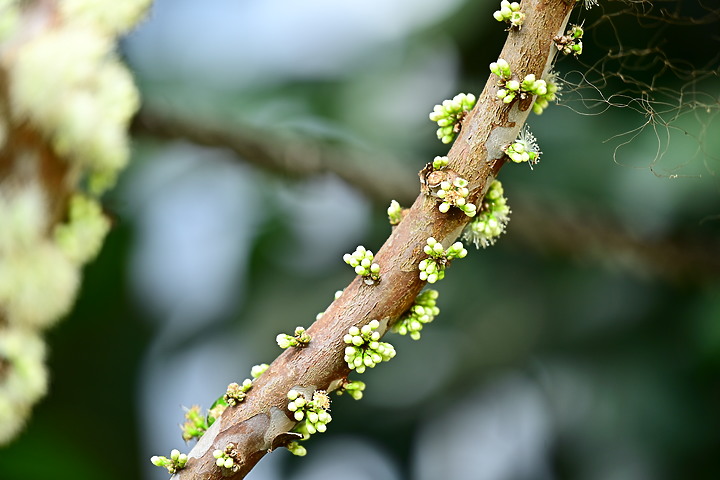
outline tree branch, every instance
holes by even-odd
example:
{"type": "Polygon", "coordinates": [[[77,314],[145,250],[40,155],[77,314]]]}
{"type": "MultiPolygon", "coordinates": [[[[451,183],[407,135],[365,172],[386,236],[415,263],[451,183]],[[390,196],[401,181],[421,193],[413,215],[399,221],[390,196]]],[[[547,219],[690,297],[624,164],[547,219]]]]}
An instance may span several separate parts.
{"type": "Polygon", "coordinates": [[[414,175],[407,175],[407,170],[391,159],[372,153],[335,147],[295,136],[274,133],[270,135],[263,131],[248,126],[232,130],[214,120],[189,120],[144,106],[134,120],[131,130],[135,135],[147,135],[167,139],[184,139],[203,146],[226,148],[249,163],[278,174],[298,178],[326,172],[332,172],[376,201],[385,203],[391,198],[410,200],[416,196],[418,191],[417,183],[413,181],[414,175]],[[380,177],[371,173],[384,170],[380,177]]]}
{"type": "Polygon", "coordinates": [[[700,284],[720,274],[720,259],[717,254],[718,242],[697,236],[676,238],[670,236],[658,238],[632,234],[626,226],[614,219],[575,205],[563,208],[554,208],[552,214],[548,214],[546,206],[521,195],[513,195],[513,217],[512,224],[513,234],[531,248],[545,252],[558,252],[564,255],[592,260],[643,277],[653,277],[680,284],[700,284]]]}
{"type": "MultiPolygon", "coordinates": [[[[677,239],[667,238],[655,238],[651,240],[633,234],[617,220],[603,215],[595,209],[574,204],[570,206],[528,194],[517,193],[512,195],[512,239],[535,250],[556,252],[566,256],[595,258],[633,273],[656,276],[670,282],[700,282],[720,272],[720,259],[712,254],[718,247],[698,237],[677,239]]],[[[174,114],[145,106],[135,118],[132,129],[135,135],[169,139],[183,139],[205,146],[229,149],[240,159],[268,171],[300,178],[330,172],[342,179],[378,204],[387,204],[389,198],[404,204],[413,201],[417,194],[418,184],[414,171],[399,159],[383,159],[382,164],[391,166],[393,170],[383,169],[382,178],[376,181],[378,168],[360,166],[366,157],[362,152],[345,147],[332,147],[321,142],[296,139],[289,141],[285,137],[263,134],[247,127],[236,128],[206,120],[186,119],[174,114]]],[[[372,153],[376,161],[379,155],[372,153]]]]}
{"type": "MultiPolygon", "coordinates": [[[[228,408],[203,436],[189,454],[190,459],[186,467],[177,474],[178,479],[211,480],[223,478],[243,478],[268,451],[283,444],[287,437],[283,435],[295,425],[287,408],[287,392],[293,388],[333,390],[350,374],[344,356],[343,337],[352,326],[362,326],[377,318],[381,325],[378,331],[382,334],[410,307],[425,283],[419,279],[418,263],[424,258],[423,248],[428,237],[433,237],[446,246],[455,240],[470,218],[455,208],[444,214],[439,212],[436,198],[421,194],[377,254],[375,260],[380,266],[381,282],[368,286],[358,276],[308,330],[312,340],[307,347],[285,350],[255,382],[246,399],[237,406],[228,408]],[[228,443],[236,444],[238,472],[231,474],[216,466],[213,449],[224,450],[228,443]]],[[[449,168],[470,182],[468,200],[478,204],[504,162],[503,148],[515,139],[529,112],[532,102],[531,98],[508,105],[496,100],[496,78],[489,78],[475,108],[466,118],[462,129],[449,153],[449,168]]],[[[515,74],[521,78],[531,73],[540,78],[551,63],[555,49],[551,38],[563,32],[572,7],[562,0],[525,0],[523,4],[526,20],[521,31],[511,31],[500,56],[509,62],[515,74]]],[[[380,169],[377,180],[384,175],[380,169]]]]}

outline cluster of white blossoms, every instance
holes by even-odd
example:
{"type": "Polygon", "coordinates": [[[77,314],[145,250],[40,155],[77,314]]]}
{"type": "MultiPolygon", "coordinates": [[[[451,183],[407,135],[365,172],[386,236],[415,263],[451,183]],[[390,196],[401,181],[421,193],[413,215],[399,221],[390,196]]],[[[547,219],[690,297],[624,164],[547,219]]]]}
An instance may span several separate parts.
{"type": "MultiPolygon", "coordinates": [[[[97,255],[110,226],[98,201],[99,195],[109,188],[129,158],[128,125],[139,104],[139,96],[128,70],[124,67],[115,51],[116,37],[125,33],[142,18],[152,0],[65,0],[40,8],[38,2],[7,0],[0,3],[0,75],[5,80],[6,96],[0,99],[0,147],[3,151],[3,170],[0,185],[0,363],[4,374],[0,375],[0,445],[10,441],[22,427],[35,402],[45,394],[47,379],[42,333],[70,311],[79,287],[82,267],[97,255]]],[[[180,461],[171,459],[177,469],[180,461]]]]}
{"type": "Polygon", "coordinates": [[[520,133],[517,139],[504,150],[505,154],[515,163],[520,163],[527,162],[531,167],[539,162],[541,153],[535,137],[526,125],[520,133]]]}
{"type": "Polygon", "coordinates": [[[239,451],[236,444],[231,442],[227,444],[223,450],[217,449],[213,451],[213,456],[216,460],[216,465],[219,467],[232,473],[239,471],[240,467],[239,451]]]}
{"type": "Polygon", "coordinates": [[[522,100],[531,96],[543,96],[548,94],[548,87],[546,81],[542,79],[537,79],[534,74],[528,74],[521,80],[513,78],[512,71],[507,61],[503,59],[499,59],[489,65],[492,73],[499,77],[498,86],[500,87],[495,96],[504,103],[508,104],[512,102],[517,98],[522,100]]]}
{"type": "Polygon", "coordinates": [[[430,120],[438,124],[437,136],[443,143],[448,144],[452,142],[461,129],[462,121],[469,111],[475,106],[476,98],[472,93],[467,94],[461,93],[456,95],[453,99],[443,101],[442,104],[435,105],[434,109],[429,115],[430,120]]]}
{"type": "Polygon", "coordinates": [[[354,268],[356,274],[365,277],[365,282],[369,284],[373,284],[380,279],[380,268],[379,264],[373,262],[374,258],[374,253],[362,246],[358,246],[352,254],[344,254],[343,259],[346,263],[354,268]]]}
{"type": "Polygon", "coordinates": [[[270,366],[267,364],[254,365],[251,369],[251,375],[253,379],[246,379],[240,384],[234,382],[228,385],[226,392],[215,401],[205,415],[203,415],[200,406],[196,405],[186,409],[185,416],[185,423],[181,426],[182,438],[187,442],[193,439],[199,439],[207,430],[222,414],[229,407],[236,406],[245,399],[247,393],[251,388],[254,380],[263,374],[270,366]]]}
{"type": "Polygon", "coordinates": [[[584,31],[582,27],[578,25],[572,25],[565,35],[558,35],[553,39],[558,50],[567,55],[571,54],[577,57],[582,53],[583,49],[582,38],[584,31]]]}
{"type": "Polygon", "coordinates": [[[234,382],[229,384],[227,388],[226,392],[224,396],[225,403],[229,406],[235,406],[244,400],[248,391],[252,388],[252,380],[246,379],[240,384],[234,382]]]}
{"type": "Polygon", "coordinates": [[[396,353],[394,347],[389,343],[379,341],[381,336],[379,332],[376,331],[379,326],[379,320],[373,320],[361,328],[353,326],[343,338],[344,342],[348,345],[345,349],[345,354],[344,358],[350,369],[353,369],[359,373],[363,373],[366,368],[372,368],[384,361],[388,361],[394,357],[396,353]]]}
{"type": "Polygon", "coordinates": [[[330,404],[330,396],[323,390],[316,390],[313,394],[310,400],[300,391],[293,389],[288,392],[287,397],[289,401],[288,406],[288,410],[293,413],[294,419],[299,422],[303,421],[306,423],[301,427],[310,435],[318,432],[323,434],[327,429],[327,424],[331,422],[332,418],[329,412],[330,404]]]}
{"type": "Polygon", "coordinates": [[[419,276],[421,280],[433,283],[443,279],[445,275],[445,269],[451,260],[457,258],[463,258],[467,255],[467,251],[461,242],[456,242],[445,250],[440,242],[429,236],[424,247],[424,252],[430,257],[421,261],[418,266],[420,272],[419,276]]]}
{"type": "Polygon", "coordinates": [[[411,339],[418,340],[421,336],[420,332],[424,325],[433,321],[440,311],[436,304],[439,294],[438,290],[428,289],[419,294],[416,298],[411,308],[393,325],[392,330],[401,335],[410,335],[411,339]]]}
{"type": "Polygon", "coordinates": [[[189,457],[185,453],[181,453],[176,449],[172,449],[170,458],[162,456],[155,456],[151,457],[151,461],[154,465],[165,468],[167,469],[168,473],[173,474],[177,473],[181,469],[185,467],[189,457]]]}
{"type": "Polygon", "coordinates": [[[510,209],[504,196],[504,191],[500,181],[495,180],[488,189],[479,213],[471,223],[464,230],[462,238],[473,243],[478,248],[493,245],[499,236],[505,232],[509,219],[510,209]]]}
{"type": "Polygon", "coordinates": [[[525,15],[521,10],[521,5],[517,2],[512,2],[505,0],[501,0],[500,9],[494,12],[493,17],[498,21],[507,23],[511,26],[508,28],[515,28],[520,29],[525,19],[525,15]]]}
{"type": "Polygon", "coordinates": [[[533,112],[539,115],[543,113],[551,101],[555,101],[559,96],[559,92],[562,87],[559,79],[554,72],[550,72],[542,78],[546,84],[546,90],[545,94],[538,94],[533,105],[533,112]]]}
{"type": "Polygon", "coordinates": [[[345,380],[337,391],[337,394],[340,395],[346,393],[351,396],[355,400],[359,400],[363,397],[363,393],[367,385],[363,382],[358,380],[354,381],[345,380]]]}
{"type": "MultiPolygon", "coordinates": [[[[310,399],[306,394],[299,390],[295,389],[291,389],[287,395],[289,402],[287,407],[296,421],[301,422],[291,431],[298,433],[302,436],[301,440],[306,440],[316,433],[323,433],[327,431],[327,424],[331,422],[332,418],[329,412],[331,400],[327,392],[323,390],[315,390],[310,399]]],[[[306,448],[298,441],[291,441],[285,447],[296,456],[304,456],[307,452],[306,448]]]]}
{"type": "Polygon", "coordinates": [[[464,178],[456,177],[453,182],[445,181],[441,182],[435,195],[442,200],[438,208],[440,212],[447,213],[452,205],[463,211],[467,216],[472,217],[476,214],[476,206],[472,203],[467,203],[467,196],[469,195],[468,182],[464,178]]]}
{"type": "Polygon", "coordinates": [[[283,333],[276,335],[276,341],[279,347],[285,349],[292,347],[303,347],[309,344],[311,340],[310,335],[306,332],[304,327],[298,325],[294,332],[294,337],[283,333]]]}

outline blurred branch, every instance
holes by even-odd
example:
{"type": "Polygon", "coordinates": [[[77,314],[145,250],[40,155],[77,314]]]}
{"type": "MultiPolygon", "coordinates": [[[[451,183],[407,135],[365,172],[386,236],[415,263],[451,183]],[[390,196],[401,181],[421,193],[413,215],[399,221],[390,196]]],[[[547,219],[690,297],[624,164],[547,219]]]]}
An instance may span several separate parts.
{"type": "Polygon", "coordinates": [[[145,106],[137,116],[132,126],[133,133],[137,135],[149,135],[157,138],[186,140],[199,145],[228,149],[245,161],[260,168],[282,175],[300,178],[330,172],[336,175],[378,203],[387,204],[392,198],[409,203],[418,195],[418,184],[415,172],[403,167],[397,160],[372,152],[335,147],[317,140],[262,130],[248,126],[234,129],[211,120],[185,119],[180,116],[159,111],[145,106]],[[384,171],[382,176],[377,175],[377,171],[384,171]]]}
{"type": "MultiPolygon", "coordinates": [[[[696,238],[673,239],[665,238],[647,238],[633,234],[617,220],[602,215],[594,208],[534,197],[530,194],[513,193],[511,200],[514,213],[509,229],[509,240],[542,252],[551,252],[580,259],[589,259],[642,276],[656,276],[672,282],[698,282],[720,273],[720,257],[714,254],[718,246],[696,238]]],[[[321,141],[257,131],[249,127],[233,128],[217,123],[181,118],[176,115],[144,107],[132,124],[135,134],[167,139],[182,139],[204,146],[229,149],[239,158],[260,168],[279,174],[299,178],[330,172],[336,175],[380,205],[387,205],[392,198],[406,205],[417,195],[418,181],[415,171],[396,158],[385,157],[381,162],[383,169],[377,166],[380,155],[325,144],[321,141]],[[374,166],[363,165],[372,156],[374,166]],[[383,171],[382,177],[378,178],[377,171],[383,171]]]]}
{"type": "Polygon", "coordinates": [[[712,278],[716,278],[720,272],[720,257],[716,254],[720,246],[716,241],[695,237],[650,237],[632,232],[618,220],[602,214],[595,209],[558,202],[550,204],[547,200],[543,202],[527,196],[512,194],[513,212],[509,239],[518,239],[523,245],[544,253],[555,253],[600,263],[612,269],[618,269],[642,277],[659,277],[666,281],[680,283],[701,283],[712,278]]]}
{"type": "MultiPolygon", "coordinates": [[[[363,327],[375,318],[381,323],[377,331],[382,335],[409,309],[426,283],[419,278],[418,264],[428,256],[422,252],[428,238],[433,237],[447,248],[455,240],[470,220],[461,210],[453,209],[444,214],[439,211],[437,198],[421,193],[374,258],[380,268],[380,282],[368,286],[359,275],[307,331],[312,340],[304,348],[290,348],[280,355],[255,382],[244,401],[226,410],[205,433],[189,454],[187,466],[176,474],[179,480],[218,480],[222,478],[243,478],[268,451],[287,444],[293,434],[288,434],[297,424],[288,408],[288,391],[299,388],[311,395],[313,391],[338,389],[351,371],[344,359],[345,345],[343,338],[351,327],[363,327]],[[213,454],[215,450],[229,452],[231,468],[219,468],[213,454]]],[[[513,141],[528,116],[533,97],[506,104],[497,100],[497,80],[489,77],[474,109],[463,120],[462,129],[448,153],[449,163],[446,172],[452,171],[468,181],[468,202],[479,203],[505,161],[502,147],[513,141]]],[[[526,17],[522,30],[510,32],[500,57],[510,63],[519,79],[532,72],[540,78],[548,69],[556,52],[552,38],[565,29],[572,6],[561,0],[524,0],[523,7],[526,17]]],[[[385,182],[387,165],[383,165],[371,174],[371,183],[385,182]]]]}

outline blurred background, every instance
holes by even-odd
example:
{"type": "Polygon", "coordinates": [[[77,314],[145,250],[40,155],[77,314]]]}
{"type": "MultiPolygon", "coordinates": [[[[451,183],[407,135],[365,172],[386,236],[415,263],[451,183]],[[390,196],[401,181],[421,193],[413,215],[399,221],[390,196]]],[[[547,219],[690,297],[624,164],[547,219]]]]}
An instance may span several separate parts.
{"type": "MultiPolygon", "coordinates": [[[[134,162],[105,203],[115,222],[100,257],[86,269],[83,290],[73,314],[48,334],[51,392],[37,407],[25,433],[0,453],[0,480],[168,478],[149,456],[189,450],[180,437],[183,408],[198,404],[207,409],[231,381],[247,378],[252,365],[271,361],[280,353],[274,335],[308,324],[355,275],[340,258],[360,244],[376,251],[390,232],[385,211],[392,198],[408,206],[419,191],[416,172],[436,155],[446,154],[427,115],[435,104],[460,92],[480,92],[505,38],[504,26],[491,19],[496,1],[367,0],[360,2],[269,0],[157,0],[149,19],[120,45],[143,93],[144,106],[134,125],[134,162]]],[[[586,25],[582,59],[562,58],[555,69],[566,80],[560,103],[528,121],[544,153],[539,166],[507,165],[500,176],[513,211],[509,229],[496,245],[454,264],[439,286],[441,315],[423,330],[421,341],[390,336],[399,356],[365,375],[366,395],[359,403],[345,396],[334,401],[332,428],[306,443],[310,454],[301,460],[281,450],[265,457],[248,478],[255,480],[358,479],[605,480],[720,479],[720,238],[718,13],[696,2],[603,2],[591,10],[576,8],[572,22],[586,25]]]]}

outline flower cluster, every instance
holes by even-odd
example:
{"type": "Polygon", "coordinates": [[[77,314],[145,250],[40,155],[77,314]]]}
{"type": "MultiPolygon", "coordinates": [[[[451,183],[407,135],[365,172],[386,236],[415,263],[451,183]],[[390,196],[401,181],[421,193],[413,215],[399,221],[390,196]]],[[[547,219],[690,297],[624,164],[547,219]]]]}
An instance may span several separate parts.
{"type": "Polygon", "coordinates": [[[520,91],[534,95],[547,95],[547,85],[545,80],[541,79],[536,79],[536,76],[533,74],[527,74],[524,78],[520,85],[520,91]]]}
{"type": "Polygon", "coordinates": [[[238,471],[240,467],[239,462],[239,453],[237,449],[237,445],[233,443],[228,443],[224,450],[217,449],[213,451],[213,456],[216,460],[216,466],[226,469],[234,473],[238,471]]]}
{"type": "Polygon", "coordinates": [[[510,28],[514,27],[520,29],[525,19],[525,14],[519,10],[521,9],[519,2],[510,2],[506,0],[501,0],[500,9],[494,12],[493,17],[500,22],[505,22],[510,24],[510,28]]]}
{"type": "Polygon", "coordinates": [[[534,113],[540,115],[548,106],[550,101],[556,100],[562,87],[561,88],[560,82],[555,73],[551,72],[544,77],[546,85],[546,94],[538,95],[532,107],[534,113]]]}
{"type": "Polygon", "coordinates": [[[259,377],[269,368],[268,364],[263,363],[263,364],[254,365],[251,369],[251,375],[253,379],[257,379],[259,377]]]}
{"type": "Polygon", "coordinates": [[[102,245],[104,238],[110,227],[110,222],[103,214],[99,202],[83,194],[76,193],[70,198],[68,212],[68,222],[55,226],[54,233],[55,239],[68,258],[77,263],[85,263],[96,257],[102,245]]]}
{"type": "Polygon", "coordinates": [[[431,257],[421,261],[418,267],[420,271],[419,275],[420,279],[429,283],[434,283],[444,278],[445,273],[445,269],[451,260],[455,258],[462,258],[467,255],[467,251],[461,242],[456,242],[445,250],[442,245],[432,237],[427,238],[427,244],[424,248],[424,252],[431,257]]]}
{"type": "Polygon", "coordinates": [[[439,295],[438,291],[431,289],[424,291],[417,296],[413,305],[398,321],[392,328],[393,331],[402,335],[409,334],[412,339],[417,340],[421,337],[420,332],[425,324],[432,322],[439,313],[439,309],[436,305],[436,301],[439,295]]]}
{"type": "Polygon", "coordinates": [[[343,340],[348,345],[345,349],[345,359],[350,369],[355,369],[358,373],[362,373],[368,368],[372,368],[383,361],[388,361],[396,355],[394,347],[390,343],[384,342],[379,342],[380,337],[380,333],[376,331],[379,326],[379,320],[373,320],[361,328],[354,326],[350,328],[348,333],[344,336],[343,340]]]}
{"type": "Polygon", "coordinates": [[[183,440],[187,442],[192,439],[196,439],[201,437],[209,427],[208,421],[206,416],[202,415],[200,406],[196,405],[186,410],[185,415],[185,422],[181,427],[183,440]]]}
{"type": "MultiPolygon", "coordinates": [[[[114,182],[116,176],[129,160],[128,124],[139,105],[139,96],[130,74],[115,53],[114,40],[118,35],[129,31],[151,4],[150,0],[133,0],[125,2],[102,1],[91,2],[71,1],[62,2],[53,28],[36,32],[32,41],[19,42],[15,57],[15,64],[10,70],[8,89],[13,98],[13,107],[18,118],[28,121],[46,135],[54,152],[72,163],[75,173],[82,173],[93,193],[100,193],[114,182]]],[[[22,7],[6,7],[10,2],[4,2],[3,9],[22,7]]],[[[4,33],[13,26],[3,25],[4,33]]],[[[17,22],[14,28],[21,28],[23,23],[17,22]]],[[[23,37],[15,34],[15,42],[23,37]]]]}
{"type": "Polygon", "coordinates": [[[387,210],[389,221],[392,226],[399,224],[402,219],[402,208],[396,200],[392,200],[390,205],[387,210]]]}
{"type": "Polygon", "coordinates": [[[208,411],[206,416],[202,416],[200,406],[194,406],[186,410],[185,415],[185,422],[181,427],[182,437],[184,441],[188,442],[193,439],[199,439],[223,412],[227,409],[228,405],[223,395],[216,400],[208,411]]]}
{"type": "MultiPolygon", "coordinates": [[[[318,432],[323,433],[327,430],[327,425],[333,419],[329,413],[330,405],[330,398],[327,392],[323,390],[314,390],[311,400],[301,391],[297,389],[293,389],[288,392],[287,397],[289,401],[288,406],[288,410],[292,412],[295,420],[299,422],[292,431],[301,435],[301,440],[306,440],[312,435],[318,432]]],[[[285,446],[291,453],[297,456],[305,456],[307,452],[306,448],[298,441],[290,441],[285,446]]]]}
{"type": "Polygon", "coordinates": [[[499,77],[501,81],[505,81],[509,80],[512,76],[512,72],[510,67],[507,61],[503,59],[498,59],[497,62],[492,62],[490,65],[490,69],[492,73],[499,77]]]}
{"type": "MultiPolygon", "coordinates": [[[[195,439],[199,439],[207,430],[222,414],[229,406],[234,406],[245,399],[247,391],[252,387],[252,381],[249,379],[245,379],[242,384],[234,383],[229,384],[225,393],[216,400],[207,412],[206,416],[202,415],[200,406],[194,406],[186,410],[185,415],[185,422],[181,427],[182,437],[186,442],[195,439]]],[[[251,376],[256,379],[269,368],[268,364],[254,365],[251,369],[251,376]]]]}
{"type": "Polygon", "coordinates": [[[512,79],[512,73],[507,61],[501,59],[490,64],[490,69],[493,74],[497,75],[501,80],[497,83],[500,87],[496,95],[498,99],[508,104],[517,98],[524,99],[530,96],[538,95],[541,96],[547,94],[547,85],[544,79],[537,80],[535,74],[529,74],[524,77],[522,81],[512,79]]]}
{"type": "Polygon", "coordinates": [[[294,456],[304,456],[307,454],[307,450],[300,442],[296,441],[291,441],[285,446],[294,456]]]}
{"type": "Polygon", "coordinates": [[[374,255],[372,251],[366,249],[362,246],[358,246],[352,254],[344,254],[343,259],[348,265],[352,266],[357,274],[365,277],[365,283],[371,285],[379,280],[380,267],[377,263],[373,263],[374,255]]]}
{"type": "Polygon", "coordinates": [[[305,330],[302,326],[297,326],[294,332],[294,337],[283,333],[276,335],[276,341],[279,347],[285,349],[292,347],[303,347],[308,345],[311,340],[310,336],[305,330]]]}
{"type": "Polygon", "coordinates": [[[461,128],[461,124],[468,111],[472,110],[476,102],[476,98],[472,93],[468,94],[460,93],[451,100],[445,100],[439,105],[435,105],[434,109],[429,115],[430,120],[438,124],[437,136],[445,144],[452,142],[461,128]]]}
{"type": "Polygon", "coordinates": [[[553,39],[557,48],[565,55],[573,54],[575,56],[581,55],[583,50],[582,39],[584,32],[582,27],[578,25],[572,25],[565,35],[558,35],[553,39]]]}
{"type": "Polygon", "coordinates": [[[130,155],[128,126],[139,105],[139,95],[130,73],[115,50],[117,37],[131,29],[149,8],[152,0],[129,0],[122,2],[107,0],[69,0],[53,3],[51,21],[37,21],[24,1],[0,1],[0,42],[2,46],[3,96],[0,120],[0,269],[0,445],[6,444],[23,428],[34,404],[46,393],[48,376],[42,332],[65,316],[72,306],[80,286],[83,266],[96,256],[110,227],[110,221],[103,212],[98,199],[128,162],[130,155]],[[34,140],[21,148],[14,148],[15,136],[34,131],[34,140]]]}
{"type": "Polygon", "coordinates": [[[480,212],[477,216],[465,229],[462,238],[475,244],[476,248],[485,247],[493,244],[499,236],[504,232],[509,221],[510,208],[508,207],[501,182],[496,179],[490,186],[481,206],[480,212]]]}
{"type": "Polygon", "coordinates": [[[151,457],[151,461],[155,466],[164,467],[170,474],[174,474],[186,466],[188,459],[187,454],[182,454],[176,449],[171,450],[171,457],[169,458],[162,456],[155,456],[151,457]]]}
{"type": "Polygon", "coordinates": [[[311,400],[308,400],[304,394],[297,390],[293,389],[288,392],[287,397],[289,399],[288,408],[293,414],[294,419],[299,422],[304,421],[304,423],[296,430],[304,434],[311,435],[318,432],[323,433],[327,430],[327,424],[331,422],[332,418],[329,413],[330,403],[330,396],[323,390],[316,390],[313,394],[311,400]]]}
{"type": "Polygon", "coordinates": [[[245,379],[242,384],[239,384],[234,382],[228,385],[226,392],[223,398],[228,406],[234,406],[241,402],[245,399],[247,391],[249,391],[252,387],[252,381],[249,379],[245,379]]]}
{"type": "Polygon", "coordinates": [[[457,176],[452,183],[445,181],[441,182],[439,188],[435,195],[442,200],[439,206],[440,212],[447,213],[451,206],[455,206],[464,212],[467,216],[472,217],[476,214],[476,206],[471,203],[467,203],[466,199],[469,193],[468,184],[467,180],[457,176]]]}
{"type": "Polygon", "coordinates": [[[432,166],[434,170],[439,170],[444,168],[448,166],[449,161],[447,156],[436,156],[432,162],[432,166]]]}
{"type": "Polygon", "coordinates": [[[530,166],[538,163],[542,152],[539,149],[535,136],[530,132],[529,128],[526,126],[520,133],[518,138],[510,145],[505,149],[505,153],[513,162],[518,163],[528,162],[530,166]]]}
{"type": "Polygon", "coordinates": [[[365,383],[361,381],[350,381],[346,379],[337,391],[338,396],[344,393],[348,393],[354,400],[360,400],[363,396],[363,392],[366,387],[365,383]]]}

